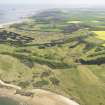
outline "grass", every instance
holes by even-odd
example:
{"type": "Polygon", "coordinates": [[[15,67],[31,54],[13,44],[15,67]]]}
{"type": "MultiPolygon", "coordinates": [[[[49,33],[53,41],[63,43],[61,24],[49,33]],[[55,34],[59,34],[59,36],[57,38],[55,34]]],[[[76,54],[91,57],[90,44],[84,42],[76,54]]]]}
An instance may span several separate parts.
{"type": "MultiPolygon", "coordinates": [[[[96,38],[103,40],[105,40],[105,31],[92,31],[97,35],[96,38]]],[[[104,46],[105,46],[105,44],[101,44],[104,46]]]]}
{"type": "Polygon", "coordinates": [[[69,21],[66,23],[81,23],[81,21],[69,21]]]}
{"type": "MultiPolygon", "coordinates": [[[[75,16],[74,15],[74,12],[70,12],[70,16],[74,16],[76,19],[74,20],[79,20],[80,18],[80,22],[83,21],[85,25],[94,26],[87,29],[84,26],[83,28],[71,33],[65,33],[61,31],[67,26],[69,27],[71,26],[67,23],[68,19],[64,21],[55,23],[53,25],[48,22],[46,23],[42,21],[38,22],[33,20],[23,23],[14,25],[5,29],[7,32],[17,33],[21,36],[27,36],[35,39],[30,42],[19,46],[14,43],[10,44],[5,42],[0,43],[0,79],[13,84],[19,85],[25,89],[42,88],[47,89],[51,91],[56,92],[63,95],[73,99],[82,105],[105,105],[105,70],[102,68],[105,68],[105,62],[99,62],[100,61],[105,61],[105,48],[101,45],[105,42],[101,39],[104,39],[105,33],[104,31],[90,31],[95,29],[98,30],[103,30],[105,27],[103,26],[98,26],[100,22],[97,23],[95,20],[99,20],[98,15],[97,16],[95,12],[93,15],[89,13],[84,15],[80,12],[75,14],[79,14],[75,16]],[[87,61],[91,64],[85,63],[87,64],[82,64],[80,61],[81,58],[83,61],[87,61]],[[57,43],[55,45],[54,41],[59,42],[59,41],[63,40],[63,43],[57,43]],[[93,22],[88,23],[88,22],[94,20],[95,24],[95,26],[91,23],[93,22]],[[101,64],[97,66],[97,61],[101,64]],[[104,37],[102,38],[96,38],[98,37],[104,37]],[[48,45],[50,46],[46,46],[46,42],[48,45]],[[40,47],[40,46],[44,46],[45,47],[40,47]],[[53,46],[50,45],[51,44],[53,44],[53,46]],[[94,60],[94,64],[92,63],[94,60]],[[53,81],[52,83],[52,79],[53,77],[53,81]]],[[[70,22],[72,22],[78,25],[79,21],[73,21],[72,17],[70,22]]],[[[18,39],[14,39],[15,43],[17,40],[18,39]]],[[[50,18],[50,22],[51,20],[53,18],[50,18]]]]}
{"type": "Polygon", "coordinates": [[[93,31],[96,35],[97,33],[97,38],[104,40],[105,40],[105,31],[93,31]]]}

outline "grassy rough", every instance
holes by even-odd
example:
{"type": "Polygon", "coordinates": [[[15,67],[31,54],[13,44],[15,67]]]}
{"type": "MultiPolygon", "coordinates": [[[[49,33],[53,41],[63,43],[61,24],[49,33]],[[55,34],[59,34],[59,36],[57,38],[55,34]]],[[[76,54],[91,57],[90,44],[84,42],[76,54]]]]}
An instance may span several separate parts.
{"type": "MultiPolygon", "coordinates": [[[[69,18],[65,18],[56,23],[54,18],[48,18],[45,22],[41,16],[41,21],[38,15],[37,20],[34,16],[30,21],[24,23],[11,25],[11,26],[5,29],[0,31],[1,35],[6,35],[6,40],[0,43],[0,78],[6,82],[18,85],[25,89],[40,88],[48,89],[55,92],[59,93],[75,100],[82,105],[105,105],[105,70],[102,68],[105,68],[105,46],[101,46],[105,42],[100,39],[96,38],[96,34],[90,30],[98,29],[99,30],[105,29],[105,27],[99,27],[103,23],[99,21],[93,24],[91,21],[96,21],[100,17],[94,18],[94,16],[100,16],[95,13],[91,14],[87,14],[83,15],[79,10],[78,16],[73,18],[73,14],[72,12],[68,13],[69,18]],[[82,23],[67,23],[68,21],[76,21],[76,19],[82,21],[82,23]],[[20,36],[17,38],[12,37],[15,32],[20,36]],[[34,39],[27,42],[26,37],[34,39]],[[69,33],[68,29],[72,29],[76,30],[69,33]],[[67,32],[64,31],[65,27],[67,28],[67,32]],[[72,16],[72,19],[70,20],[70,16],[72,16]],[[91,19],[89,18],[91,15],[91,19]],[[88,28],[86,28],[87,26],[88,24],[88,28]],[[21,44],[18,42],[22,42],[21,44]]],[[[60,17],[58,18],[62,18],[62,11],[60,17]]]]}

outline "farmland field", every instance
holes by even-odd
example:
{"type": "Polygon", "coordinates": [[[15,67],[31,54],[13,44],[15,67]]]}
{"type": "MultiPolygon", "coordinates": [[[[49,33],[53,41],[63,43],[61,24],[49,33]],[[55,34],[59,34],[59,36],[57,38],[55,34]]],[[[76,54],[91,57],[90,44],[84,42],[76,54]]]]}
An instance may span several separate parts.
{"type": "MultiPolygon", "coordinates": [[[[96,34],[96,38],[103,40],[105,40],[105,31],[92,31],[96,34]]],[[[105,44],[102,45],[105,46],[105,44]]]]}
{"type": "Polygon", "coordinates": [[[96,37],[100,39],[105,40],[105,31],[93,31],[97,36],[96,37]]]}

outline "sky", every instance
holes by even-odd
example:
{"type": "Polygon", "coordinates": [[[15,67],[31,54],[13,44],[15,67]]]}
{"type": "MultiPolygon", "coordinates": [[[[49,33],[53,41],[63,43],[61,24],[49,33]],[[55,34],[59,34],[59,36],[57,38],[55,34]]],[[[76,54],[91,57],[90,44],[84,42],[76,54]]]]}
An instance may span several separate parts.
{"type": "Polygon", "coordinates": [[[0,0],[0,4],[9,4],[7,3],[12,4],[49,4],[62,5],[105,5],[105,0],[0,0]]]}

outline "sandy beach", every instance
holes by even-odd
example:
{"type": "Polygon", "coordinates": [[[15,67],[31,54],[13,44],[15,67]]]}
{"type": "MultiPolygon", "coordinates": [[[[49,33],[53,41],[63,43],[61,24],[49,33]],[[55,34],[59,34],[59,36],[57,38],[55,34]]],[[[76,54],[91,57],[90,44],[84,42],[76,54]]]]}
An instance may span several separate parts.
{"type": "Polygon", "coordinates": [[[28,92],[31,92],[35,94],[32,96],[26,96],[18,94],[16,94],[16,90],[19,89],[17,88],[22,89],[17,86],[11,84],[7,84],[2,81],[0,81],[0,83],[2,86],[6,86],[5,87],[1,87],[0,90],[0,97],[6,97],[17,101],[20,102],[24,103],[26,105],[79,105],[79,104],[72,100],[70,100],[70,99],[58,94],[48,91],[42,89],[38,89],[28,90],[28,92]],[[10,88],[5,88],[8,86],[10,88]]]}
{"type": "Polygon", "coordinates": [[[15,94],[16,90],[14,89],[12,89],[0,88],[0,97],[6,97],[12,99],[16,101],[18,101],[22,103],[24,103],[28,105],[79,105],[79,104],[65,97],[51,92],[39,89],[35,89],[34,92],[35,93],[34,97],[23,96],[18,94],[15,94]]]}

